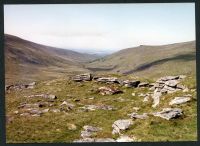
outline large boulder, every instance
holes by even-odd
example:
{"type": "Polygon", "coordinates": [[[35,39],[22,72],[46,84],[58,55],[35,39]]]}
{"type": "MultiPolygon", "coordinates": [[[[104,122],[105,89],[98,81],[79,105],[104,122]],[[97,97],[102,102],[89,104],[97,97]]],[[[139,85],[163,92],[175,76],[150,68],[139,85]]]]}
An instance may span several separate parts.
{"type": "Polygon", "coordinates": [[[183,115],[183,113],[182,109],[178,108],[165,108],[160,112],[156,112],[152,114],[155,116],[160,117],[167,120],[174,119],[179,117],[183,115]]]}
{"type": "Polygon", "coordinates": [[[173,105],[182,104],[187,102],[191,100],[191,98],[189,97],[175,97],[174,99],[170,101],[169,105],[173,105]]]}
{"type": "Polygon", "coordinates": [[[88,73],[83,74],[77,75],[71,79],[76,82],[87,81],[91,81],[93,77],[92,74],[88,73]]]}
{"type": "Polygon", "coordinates": [[[125,130],[129,128],[133,123],[134,122],[130,119],[121,119],[116,121],[115,121],[112,126],[113,129],[112,134],[120,134],[121,129],[122,130],[125,130]]]}

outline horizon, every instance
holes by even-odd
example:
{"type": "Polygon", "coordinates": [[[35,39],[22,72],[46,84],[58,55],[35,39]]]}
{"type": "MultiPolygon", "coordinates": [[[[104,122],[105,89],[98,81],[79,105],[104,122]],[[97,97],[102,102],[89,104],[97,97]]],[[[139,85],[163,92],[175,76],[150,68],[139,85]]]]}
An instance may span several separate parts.
{"type": "Polygon", "coordinates": [[[16,36],[23,39],[36,43],[44,45],[63,49],[67,49],[78,52],[93,54],[103,54],[101,53],[109,54],[127,48],[137,47],[141,45],[158,46],[184,42],[195,41],[195,11],[194,3],[176,3],[170,4],[86,4],[82,5],[78,4],[46,5],[4,5],[4,26],[5,30],[4,33],[16,36]]]}

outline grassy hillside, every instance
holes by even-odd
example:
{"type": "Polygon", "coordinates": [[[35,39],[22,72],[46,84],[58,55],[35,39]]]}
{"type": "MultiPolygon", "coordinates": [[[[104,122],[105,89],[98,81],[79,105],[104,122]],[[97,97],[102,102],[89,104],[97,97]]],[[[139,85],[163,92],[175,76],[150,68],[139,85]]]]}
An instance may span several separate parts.
{"type": "Polygon", "coordinates": [[[191,42],[186,42],[160,46],[140,46],[138,47],[125,49],[105,57],[90,62],[86,67],[92,71],[103,72],[112,72],[122,74],[133,74],[142,77],[157,77],[166,75],[171,74],[173,75],[178,74],[190,74],[196,72],[196,52],[195,41],[191,42]]]}
{"type": "MultiPolygon", "coordinates": [[[[98,87],[105,86],[113,86],[111,85],[106,85],[102,83],[97,83],[93,81],[80,83],[71,81],[67,78],[63,78],[51,81],[39,82],[34,89],[30,89],[19,91],[14,91],[6,95],[6,109],[7,115],[13,120],[6,125],[6,138],[8,143],[32,143],[39,142],[37,143],[60,142],[73,142],[73,140],[80,138],[81,131],[83,130],[83,126],[90,125],[97,127],[101,127],[103,130],[94,135],[95,138],[116,138],[117,136],[112,135],[112,126],[113,122],[119,119],[125,119],[130,118],[127,114],[134,112],[134,107],[140,108],[138,114],[156,112],[168,107],[170,107],[168,102],[178,96],[182,96],[188,94],[192,94],[192,100],[189,102],[184,104],[171,106],[175,108],[181,108],[184,112],[184,116],[177,119],[173,119],[169,121],[158,117],[150,116],[146,119],[139,119],[133,120],[134,124],[127,130],[123,132],[123,134],[136,137],[138,141],[146,142],[153,141],[197,141],[197,107],[196,92],[191,90],[196,89],[196,79],[192,76],[188,76],[181,83],[189,88],[189,92],[185,93],[179,91],[175,93],[163,95],[160,104],[156,109],[152,108],[152,100],[145,103],[143,101],[143,97],[139,96],[140,92],[144,94],[149,92],[148,88],[128,88],[117,85],[114,85],[124,92],[123,94],[109,95],[104,96],[94,92],[98,87]],[[40,117],[28,116],[20,116],[20,113],[24,110],[17,107],[22,103],[32,104],[40,102],[48,102],[54,105],[50,107],[42,107],[39,109],[59,109],[61,104],[64,100],[76,106],[73,109],[66,112],[59,112],[55,113],[50,111],[44,114],[40,117]],[[103,105],[111,105],[117,109],[112,111],[106,110],[85,111],[80,108],[85,105],[103,105]],[[42,98],[30,98],[24,97],[34,94],[41,94],[46,93],[54,94],[59,98],[52,102],[42,98]],[[77,128],[69,128],[73,124],[77,128]],[[135,92],[135,96],[131,95],[135,92]],[[17,115],[16,111],[20,112],[17,115]]],[[[130,76],[126,76],[126,80],[132,77],[130,76]]]]}
{"type": "Polygon", "coordinates": [[[5,63],[6,77],[6,81],[7,83],[40,79],[38,80],[59,77],[65,73],[75,72],[88,71],[87,70],[83,68],[81,63],[89,61],[95,59],[97,56],[87,54],[83,54],[69,50],[55,48],[37,44],[29,41],[24,40],[14,36],[9,35],[5,35],[5,63]]]}

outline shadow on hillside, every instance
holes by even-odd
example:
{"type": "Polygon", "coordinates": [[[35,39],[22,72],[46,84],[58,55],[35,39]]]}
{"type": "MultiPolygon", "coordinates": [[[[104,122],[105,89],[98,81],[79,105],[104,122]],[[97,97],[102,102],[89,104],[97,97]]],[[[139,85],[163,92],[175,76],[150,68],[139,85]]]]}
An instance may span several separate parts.
{"type": "Polygon", "coordinates": [[[162,64],[169,61],[184,61],[182,62],[186,61],[184,62],[189,61],[196,60],[196,55],[195,53],[191,53],[189,54],[185,54],[179,55],[172,57],[167,58],[154,61],[149,63],[143,64],[139,66],[132,70],[126,72],[123,74],[130,74],[135,72],[142,71],[156,65],[162,64]]]}

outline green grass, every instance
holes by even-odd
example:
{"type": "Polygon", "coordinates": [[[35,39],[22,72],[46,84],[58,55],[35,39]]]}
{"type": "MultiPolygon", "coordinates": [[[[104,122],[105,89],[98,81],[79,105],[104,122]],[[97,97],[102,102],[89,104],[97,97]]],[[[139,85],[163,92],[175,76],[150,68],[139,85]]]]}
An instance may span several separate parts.
{"type": "MultiPolygon", "coordinates": [[[[134,112],[133,107],[140,107],[139,113],[145,112],[149,113],[162,110],[162,108],[169,107],[169,101],[176,96],[184,95],[188,93],[179,92],[171,94],[164,95],[158,108],[154,109],[151,107],[152,101],[143,104],[143,97],[136,96],[140,93],[144,93],[149,92],[147,88],[134,88],[136,89],[122,87],[118,85],[114,85],[125,92],[121,94],[102,96],[95,92],[96,89],[101,86],[106,86],[103,84],[92,82],[77,83],[64,78],[62,78],[52,81],[50,85],[46,85],[46,82],[41,81],[37,85],[35,89],[26,90],[13,92],[9,94],[6,94],[6,114],[14,117],[13,122],[6,125],[6,135],[7,143],[33,143],[38,142],[38,143],[61,142],[71,142],[76,139],[80,139],[80,133],[84,125],[89,125],[101,127],[102,131],[98,132],[94,137],[102,138],[104,137],[117,138],[111,134],[113,122],[119,119],[128,119],[129,117],[127,114],[134,112]],[[39,94],[42,93],[49,93],[58,96],[54,103],[54,107],[49,108],[59,108],[59,105],[65,100],[71,103],[75,104],[75,108],[71,111],[64,113],[63,112],[57,113],[46,113],[40,117],[23,117],[12,113],[17,110],[17,106],[22,102],[33,103],[43,99],[29,99],[23,96],[34,94],[39,94]],[[86,112],[79,110],[79,107],[89,104],[101,105],[99,104],[111,105],[117,108],[117,110],[111,111],[99,110],[86,112]],[[77,125],[77,130],[68,130],[68,123],[77,125]],[[121,97],[127,100],[123,102],[116,101],[120,97],[121,97]],[[135,98],[130,94],[134,92],[136,94],[135,98]],[[74,99],[80,99],[80,102],[75,102],[74,99]],[[91,97],[96,97],[92,100],[87,98],[91,97]]],[[[127,130],[122,133],[132,136],[134,136],[142,141],[197,141],[197,103],[196,98],[192,98],[194,99],[186,104],[174,106],[175,107],[180,107],[184,112],[184,116],[180,118],[169,121],[156,117],[151,116],[147,119],[143,120],[134,120],[134,124],[127,130]]],[[[194,76],[189,76],[182,82],[191,89],[196,88],[196,85],[194,76]]],[[[189,90],[189,93],[196,97],[196,93],[189,90]]],[[[131,76],[127,76],[127,78],[131,78],[131,76]]]]}

